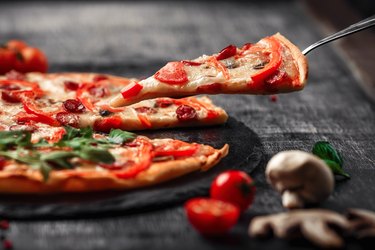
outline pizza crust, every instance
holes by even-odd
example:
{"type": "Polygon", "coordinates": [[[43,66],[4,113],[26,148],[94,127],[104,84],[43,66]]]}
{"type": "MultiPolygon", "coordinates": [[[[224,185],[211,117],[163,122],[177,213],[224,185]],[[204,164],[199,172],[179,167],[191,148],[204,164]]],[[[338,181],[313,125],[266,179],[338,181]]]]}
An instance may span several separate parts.
{"type": "Polygon", "coordinates": [[[138,174],[135,178],[123,179],[116,178],[114,175],[106,171],[92,171],[79,174],[73,170],[68,170],[52,171],[47,183],[43,182],[41,174],[35,171],[31,171],[22,173],[0,172],[0,193],[13,194],[37,194],[86,192],[109,190],[128,190],[157,184],[168,180],[173,179],[197,170],[206,171],[215,165],[224,157],[228,154],[229,145],[225,144],[221,149],[216,150],[211,154],[207,156],[201,156],[191,157],[184,159],[162,162],[153,163],[148,169],[138,174]]]}
{"type": "Polygon", "coordinates": [[[289,40],[279,33],[277,33],[273,36],[276,38],[285,46],[288,48],[291,53],[294,60],[295,61],[298,68],[299,75],[298,79],[301,86],[301,90],[305,85],[307,80],[308,74],[308,65],[306,57],[302,54],[301,50],[292,43],[289,40]]]}

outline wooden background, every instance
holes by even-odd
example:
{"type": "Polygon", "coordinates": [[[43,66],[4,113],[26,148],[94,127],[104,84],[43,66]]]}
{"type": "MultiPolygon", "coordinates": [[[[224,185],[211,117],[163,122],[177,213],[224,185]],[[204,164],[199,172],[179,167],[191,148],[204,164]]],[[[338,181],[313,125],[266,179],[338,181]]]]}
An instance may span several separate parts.
{"type": "MultiPolygon", "coordinates": [[[[1,2],[0,7],[0,40],[4,41],[14,38],[23,39],[45,51],[48,56],[52,72],[69,71],[93,71],[128,76],[141,77],[151,75],[168,60],[178,60],[216,52],[230,43],[238,45],[254,41],[279,31],[302,49],[324,36],[320,23],[316,21],[305,6],[297,1],[203,2],[174,1],[108,2],[1,2]]],[[[321,206],[341,211],[351,207],[356,207],[375,210],[375,106],[363,92],[349,67],[350,63],[338,49],[336,45],[328,45],[309,54],[310,69],[308,85],[302,92],[280,95],[277,102],[271,102],[267,96],[214,96],[215,102],[225,108],[231,116],[243,122],[260,137],[265,154],[269,157],[282,150],[295,149],[310,151],[315,141],[328,140],[344,155],[345,161],[344,169],[352,175],[352,180],[337,183],[335,193],[321,206]]],[[[242,217],[239,223],[229,235],[220,239],[205,239],[192,230],[185,218],[181,204],[162,210],[137,213],[133,215],[85,220],[48,221],[12,221],[8,237],[13,240],[16,249],[231,249],[235,248],[242,249],[308,249],[312,246],[304,242],[295,244],[279,240],[259,241],[248,238],[246,232],[249,221],[255,215],[283,211],[279,197],[264,180],[264,164],[253,173],[258,185],[255,203],[242,217]]],[[[357,243],[349,241],[349,248],[358,249],[357,243]]],[[[375,59],[367,58],[373,65],[375,59]]]]}

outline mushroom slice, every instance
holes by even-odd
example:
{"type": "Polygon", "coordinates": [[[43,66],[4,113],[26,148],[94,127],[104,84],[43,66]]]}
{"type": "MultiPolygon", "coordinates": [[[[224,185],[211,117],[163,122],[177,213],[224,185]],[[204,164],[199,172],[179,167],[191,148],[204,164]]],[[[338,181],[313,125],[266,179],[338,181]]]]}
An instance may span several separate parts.
{"type": "Polygon", "coordinates": [[[357,238],[361,239],[366,238],[375,238],[375,213],[371,211],[360,209],[349,209],[348,212],[347,216],[349,220],[350,224],[351,231],[355,234],[357,238]]]}
{"type": "Polygon", "coordinates": [[[344,216],[332,211],[321,209],[301,210],[296,210],[272,215],[255,217],[251,222],[249,228],[249,235],[252,237],[263,237],[273,233],[276,237],[284,239],[292,238],[296,236],[301,236],[320,247],[327,248],[338,248],[343,246],[344,241],[334,229],[340,229],[337,231],[344,232],[349,231],[349,222],[344,216]]]}

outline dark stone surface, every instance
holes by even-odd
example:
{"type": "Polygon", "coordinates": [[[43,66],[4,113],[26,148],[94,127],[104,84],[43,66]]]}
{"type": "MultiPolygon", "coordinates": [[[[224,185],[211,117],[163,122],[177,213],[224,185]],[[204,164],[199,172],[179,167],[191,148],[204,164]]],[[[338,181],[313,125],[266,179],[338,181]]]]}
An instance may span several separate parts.
{"type": "MultiPolygon", "coordinates": [[[[21,38],[43,49],[49,57],[52,71],[94,71],[140,77],[150,75],[168,60],[178,60],[216,52],[230,43],[240,45],[246,42],[254,42],[264,36],[280,32],[302,48],[320,39],[321,35],[319,28],[300,2],[258,1],[229,3],[225,2],[141,2],[68,2],[0,3],[0,39],[21,38]]],[[[358,86],[347,60],[343,58],[332,43],[309,54],[310,69],[308,85],[302,92],[280,95],[277,102],[271,102],[267,96],[214,96],[216,103],[224,107],[231,116],[242,122],[259,137],[267,158],[281,150],[292,149],[310,150],[317,140],[328,140],[341,151],[345,158],[344,168],[353,176],[351,180],[338,183],[334,193],[322,206],[340,211],[353,207],[375,210],[375,130],[375,107],[358,86]]],[[[49,221],[13,221],[8,237],[14,241],[15,249],[216,249],[312,249],[311,245],[304,243],[290,243],[278,240],[257,241],[246,237],[249,220],[255,215],[283,211],[279,197],[266,183],[264,175],[265,162],[252,173],[257,183],[257,195],[254,204],[241,218],[239,223],[228,236],[216,240],[202,238],[189,226],[180,204],[153,211],[136,213],[131,215],[90,219],[49,221]]],[[[349,249],[360,249],[359,244],[349,241],[349,249]]]]}

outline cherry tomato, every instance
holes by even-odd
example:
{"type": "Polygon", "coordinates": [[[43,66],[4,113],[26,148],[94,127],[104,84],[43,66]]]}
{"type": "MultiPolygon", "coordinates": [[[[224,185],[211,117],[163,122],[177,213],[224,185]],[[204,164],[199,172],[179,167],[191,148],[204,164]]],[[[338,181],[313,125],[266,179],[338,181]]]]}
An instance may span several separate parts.
{"type": "Polygon", "coordinates": [[[236,206],[229,203],[218,200],[207,198],[193,198],[185,203],[185,211],[189,221],[196,230],[205,235],[218,235],[223,234],[230,230],[234,226],[238,220],[240,213],[239,209],[236,206]]]}
{"type": "Polygon", "coordinates": [[[17,58],[15,65],[15,70],[25,73],[26,72],[40,72],[44,73],[47,71],[48,67],[47,59],[43,52],[40,50],[36,48],[30,47],[26,47],[19,51],[19,55],[17,58]]]}
{"type": "Polygon", "coordinates": [[[13,50],[18,51],[19,51],[27,47],[28,47],[26,43],[24,41],[18,40],[12,39],[14,40],[10,40],[6,43],[6,47],[13,50]]]}
{"type": "Polygon", "coordinates": [[[4,74],[12,70],[13,69],[16,62],[16,55],[14,51],[5,48],[1,48],[0,46],[0,74],[4,74]]]}
{"type": "Polygon", "coordinates": [[[188,82],[188,79],[187,74],[184,68],[184,63],[182,62],[169,62],[154,75],[155,76],[153,77],[161,82],[171,84],[177,84],[179,85],[184,84],[188,82]]]}
{"type": "Polygon", "coordinates": [[[229,170],[218,175],[214,180],[211,186],[210,193],[211,198],[220,200],[231,203],[239,207],[241,211],[245,211],[253,201],[254,199],[256,189],[253,181],[249,175],[242,171],[233,170],[229,170]]]}

